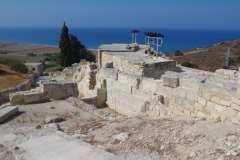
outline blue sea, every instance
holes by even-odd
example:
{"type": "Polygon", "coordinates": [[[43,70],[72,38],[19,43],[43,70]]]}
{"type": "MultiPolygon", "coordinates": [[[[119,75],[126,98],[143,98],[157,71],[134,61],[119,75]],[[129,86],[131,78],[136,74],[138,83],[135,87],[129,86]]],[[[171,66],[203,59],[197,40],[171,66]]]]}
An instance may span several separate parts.
{"type": "MultiPolygon", "coordinates": [[[[140,31],[137,37],[137,43],[144,43],[145,41],[144,32],[157,32],[162,34],[166,37],[163,38],[163,45],[158,50],[164,53],[167,52],[171,53],[178,49],[182,51],[184,50],[191,49],[198,47],[204,47],[209,46],[225,41],[237,39],[240,39],[240,30],[236,31],[230,30],[211,30],[189,29],[177,29],[145,28],[69,28],[69,33],[70,33],[78,37],[79,41],[89,49],[97,49],[101,44],[124,43],[132,43],[132,37],[131,30],[136,29],[140,31]]],[[[34,44],[54,46],[58,46],[61,32],[61,27],[57,28],[0,28],[0,41],[9,42],[21,43],[34,44]]]]}

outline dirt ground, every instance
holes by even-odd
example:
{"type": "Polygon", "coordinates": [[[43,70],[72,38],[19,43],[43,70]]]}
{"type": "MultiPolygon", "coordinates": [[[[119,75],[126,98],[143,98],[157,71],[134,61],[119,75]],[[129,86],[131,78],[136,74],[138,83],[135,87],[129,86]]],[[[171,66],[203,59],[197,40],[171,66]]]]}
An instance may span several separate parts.
{"type": "Polygon", "coordinates": [[[92,114],[72,105],[68,102],[64,100],[37,104],[19,105],[20,114],[0,125],[0,135],[8,133],[13,133],[19,135],[27,134],[25,132],[31,132],[31,128],[39,124],[43,127],[45,126],[44,120],[47,116],[57,114],[66,120],[58,123],[62,130],[72,136],[78,137],[80,139],[114,154],[137,154],[141,152],[149,152],[160,155],[167,159],[216,159],[220,158],[227,159],[240,159],[240,126],[234,124],[212,121],[204,119],[200,119],[189,117],[177,117],[161,119],[151,119],[146,116],[127,118],[122,116],[115,120],[104,120],[92,114]],[[128,138],[124,141],[114,139],[113,136],[124,132],[128,133],[128,138]]]}
{"type": "Polygon", "coordinates": [[[25,79],[28,75],[28,74],[17,72],[10,70],[9,67],[4,65],[0,64],[0,90],[6,89],[8,88],[15,87],[20,84],[21,84],[28,80],[26,79],[25,79]]]}

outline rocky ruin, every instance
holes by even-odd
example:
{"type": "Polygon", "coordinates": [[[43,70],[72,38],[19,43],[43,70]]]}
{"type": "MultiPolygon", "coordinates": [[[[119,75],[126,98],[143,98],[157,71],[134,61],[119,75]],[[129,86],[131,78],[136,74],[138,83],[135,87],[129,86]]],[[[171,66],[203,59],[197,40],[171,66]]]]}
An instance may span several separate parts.
{"type": "MultiPolygon", "coordinates": [[[[228,156],[228,157],[240,155],[240,151],[237,145],[239,133],[235,133],[234,128],[231,124],[240,124],[240,77],[239,72],[232,70],[218,69],[215,73],[178,66],[175,61],[162,56],[146,54],[147,47],[144,45],[112,44],[110,45],[101,45],[98,50],[98,63],[92,63],[84,61],[66,68],[61,72],[49,73],[49,76],[42,76],[41,69],[37,71],[39,74],[31,75],[29,79],[24,84],[19,86],[14,89],[8,89],[0,92],[0,97],[2,102],[10,101],[0,106],[0,122],[4,122],[19,111],[18,106],[22,109],[27,106],[31,106],[33,108],[40,103],[46,103],[46,106],[52,113],[59,104],[52,105],[55,100],[66,99],[73,104],[73,106],[79,107],[105,120],[112,120],[112,123],[117,123],[118,115],[125,117],[133,117],[130,119],[122,120],[123,128],[118,132],[119,128],[115,126],[104,130],[97,130],[106,124],[111,125],[107,122],[102,122],[98,119],[92,124],[93,128],[86,129],[82,128],[81,132],[77,130],[71,132],[63,128],[63,130],[71,135],[74,133],[83,132],[88,135],[75,134],[94,144],[94,138],[88,138],[91,134],[95,134],[95,139],[102,140],[103,132],[109,132],[113,131],[115,135],[112,136],[111,144],[116,144],[116,148],[107,144],[101,147],[102,142],[96,143],[99,149],[89,146],[92,153],[96,151],[102,155],[106,155],[112,159],[124,159],[119,148],[124,147],[125,151],[134,152],[130,157],[136,157],[140,159],[146,159],[154,155],[154,159],[164,156],[173,160],[184,150],[172,148],[174,144],[186,148],[186,141],[193,146],[193,151],[189,152],[185,150],[186,154],[181,156],[185,158],[190,158],[198,157],[199,159],[228,156]],[[227,131],[217,135],[217,140],[212,134],[206,135],[209,131],[202,128],[198,130],[192,124],[198,123],[204,126],[207,122],[201,121],[205,119],[215,121],[210,126],[220,130],[224,125],[228,127],[229,133],[227,131]],[[151,127],[155,119],[165,119],[167,122],[155,121],[160,124],[155,128],[164,129],[161,131],[162,137],[167,135],[172,138],[155,139],[155,142],[150,141],[160,132],[151,127]],[[208,154],[202,147],[215,148],[211,145],[219,145],[220,149],[208,154]],[[135,127],[141,128],[145,123],[148,131],[138,132],[135,127]],[[102,148],[120,155],[117,157],[112,154],[103,152],[102,148]],[[132,129],[126,127],[125,121],[133,123],[132,129]],[[147,116],[149,122],[142,122],[140,117],[147,116]],[[146,148],[150,149],[155,152],[139,152],[146,148]],[[111,113],[105,110],[101,110],[102,107],[107,107],[111,109],[111,113]],[[139,140],[147,143],[139,148],[139,140]],[[127,142],[128,137],[132,137],[131,140],[135,142],[131,144],[127,142]],[[208,144],[205,136],[214,141],[208,144]],[[179,127],[184,124],[189,126],[184,128],[179,127]],[[192,130],[193,135],[189,135],[188,130],[192,130]],[[129,149],[130,146],[138,146],[135,148],[129,149]],[[221,136],[226,136],[226,139],[221,139],[221,136]],[[33,83],[33,77],[35,77],[35,83],[33,83]],[[215,124],[215,122],[221,122],[221,124],[215,124]],[[234,141],[228,137],[234,137],[234,141]],[[166,118],[173,118],[171,121],[166,118]],[[186,120],[180,119],[186,117],[186,120]],[[140,135],[146,132],[146,135],[140,135]],[[172,126],[171,130],[168,126],[172,126]]],[[[23,142],[23,137],[17,137],[10,135],[10,139],[0,138],[0,142],[9,147],[10,147],[15,157],[23,157],[35,151],[32,150],[22,143],[19,143],[21,147],[25,147],[26,155],[16,149],[16,142],[23,142]]],[[[41,135],[40,138],[44,143],[44,137],[50,140],[49,135],[56,132],[52,138],[59,139],[65,142],[66,138],[71,141],[72,138],[60,132],[61,128],[58,126],[52,126],[48,124],[40,131],[41,135]],[[47,127],[58,129],[53,131],[47,127]]],[[[38,133],[34,130],[35,142],[28,141],[29,144],[36,144],[38,140],[38,133]]],[[[65,101],[63,106],[58,109],[64,110],[65,105],[71,108],[65,101]]],[[[78,117],[79,112],[75,110],[71,114],[78,117]]],[[[33,114],[37,119],[45,116],[37,116],[37,114],[33,114]]],[[[39,129],[42,127],[38,125],[35,129],[39,129]]],[[[86,118],[87,122],[93,119],[86,118]]],[[[26,135],[31,137],[31,134],[26,133],[26,135]]],[[[114,124],[121,126],[121,124],[114,124]]],[[[89,125],[82,125],[85,127],[89,125]]]]}

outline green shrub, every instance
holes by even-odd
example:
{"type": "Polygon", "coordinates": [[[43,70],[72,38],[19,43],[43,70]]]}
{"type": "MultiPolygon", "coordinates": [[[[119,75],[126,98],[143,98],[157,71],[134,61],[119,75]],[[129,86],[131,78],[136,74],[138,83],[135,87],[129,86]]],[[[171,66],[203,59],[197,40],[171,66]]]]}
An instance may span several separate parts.
{"type": "Polygon", "coordinates": [[[177,56],[182,56],[184,54],[178,50],[175,50],[174,55],[177,56]]]}
{"type": "Polygon", "coordinates": [[[50,61],[52,59],[50,57],[46,57],[45,59],[44,57],[44,61],[50,61]]]}
{"type": "Polygon", "coordinates": [[[26,73],[28,70],[25,64],[20,60],[12,58],[6,57],[0,57],[0,64],[3,64],[9,66],[10,68],[11,69],[15,71],[20,71],[18,72],[26,73]]]}
{"type": "Polygon", "coordinates": [[[62,71],[65,67],[62,67],[58,66],[57,67],[53,67],[47,68],[43,71],[50,72],[62,71]]]}
{"type": "Polygon", "coordinates": [[[191,68],[198,68],[198,66],[192,63],[188,62],[185,62],[180,65],[191,68]]]}
{"type": "Polygon", "coordinates": [[[240,52],[236,52],[235,55],[240,55],[240,52]]]}
{"type": "Polygon", "coordinates": [[[53,54],[51,53],[44,53],[43,56],[51,56],[53,54]]]}
{"type": "Polygon", "coordinates": [[[7,54],[7,52],[5,51],[0,51],[0,54],[7,54]]]}
{"type": "Polygon", "coordinates": [[[30,57],[35,57],[36,55],[37,54],[29,53],[26,55],[30,57]]]}

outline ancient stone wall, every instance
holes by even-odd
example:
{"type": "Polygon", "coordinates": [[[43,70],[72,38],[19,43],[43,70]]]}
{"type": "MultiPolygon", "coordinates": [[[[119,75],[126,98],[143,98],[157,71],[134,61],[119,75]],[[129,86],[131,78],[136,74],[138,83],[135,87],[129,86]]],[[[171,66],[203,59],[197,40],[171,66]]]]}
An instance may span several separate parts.
{"type": "Polygon", "coordinates": [[[193,73],[195,72],[184,72],[180,73],[174,72],[167,72],[160,80],[156,80],[122,72],[115,69],[107,68],[101,68],[97,77],[97,82],[96,89],[105,89],[105,96],[99,96],[106,100],[106,104],[111,108],[127,116],[133,116],[148,112],[148,116],[157,118],[180,115],[186,115],[196,117],[206,117],[225,121],[226,120],[237,122],[240,120],[240,100],[236,99],[237,85],[237,80],[225,79],[221,76],[217,76],[213,73],[203,72],[193,73]]]}
{"type": "Polygon", "coordinates": [[[30,90],[32,88],[30,87],[34,85],[34,78],[33,74],[31,74],[25,79],[27,80],[23,83],[19,85],[18,85],[15,87],[2,90],[0,90],[0,102],[3,101],[8,101],[9,99],[9,95],[12,93],[22,91],[30,90]]]}

